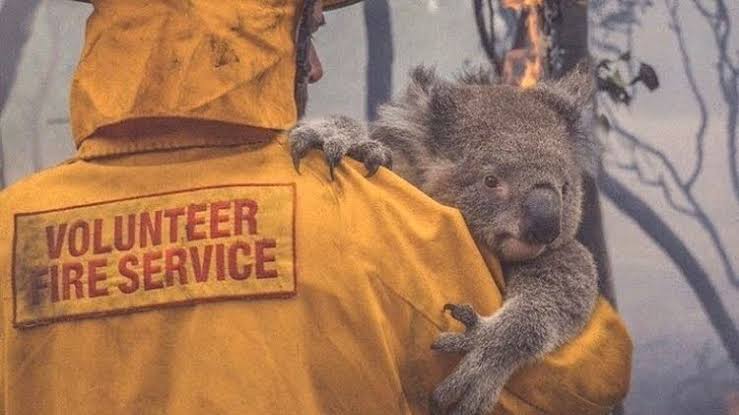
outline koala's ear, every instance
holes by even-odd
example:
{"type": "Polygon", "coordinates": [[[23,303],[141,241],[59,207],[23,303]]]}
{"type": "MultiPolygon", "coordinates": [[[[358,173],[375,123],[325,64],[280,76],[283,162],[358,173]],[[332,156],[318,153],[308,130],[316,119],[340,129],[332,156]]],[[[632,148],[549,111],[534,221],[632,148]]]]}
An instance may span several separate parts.
{"type": "Polygon", "coordinates": [[[462,85],[439,78],[434,69],[429,67],[419,66],[410,71],[410,82],[405,92],[400,98],[380,107],[378,120],[375,128],[385,128],[395,135],[402,135],[406,141],[426,142],[431,146],[441,147],[451,144],[444,134],[438,133],[453,122],[457,113],[457,95],[462,85]],[[412,141],[409,137],[414,137],[412,141]]]}
{"type": "Polygon", "coordinates": [[[420,65],[413,68],[410,73],[411,80],[407,89],[406,94],[407,99],[414,100],[426,101],[430,98],[430,94],[433,87],[439,80],[434,67],[428,67],[420,65]]]}
{"type": "Polygon", "coordinates": [[[592,108],[593,101],[595,94],[595,74],[589,60],[584,58],[574,67],[561,78],[555,81],[551,86],[557,92],[568,97],[577,108],[592,108]]]}
{"type": "Polygon", "coordinates": [[[555,80],[546,80],[538,84],[530,91],[536,96],[562,116],[571,131],[578,163],[584,171],[592,175],[597,172],[601,153],[600,143],[595,139],[593,132],[595,83],[595,78],[588,60],[583,60],[562,78],[555,80]]]}
{"type": "Polygon", "coordinates": [[[494,85],[498,83],[494,70],[491,64],[481,64],[477,65],[465,64],[461,71],[456,76],[456,80],[462,84],[473,85],[494,85]]]}
{"type": "Polygon", "coordinates": [[[451,114],[455,113],[456,107],[454,97],[457,85],[437,76],[434,67],[417,66],[410,73],[411,81],[404,98],[407,105],[413,108],[428,122],[438,125],[447,121],[451,114]]]}
{"type": "Polygon", "coordinates": [[[554,80],[545,80],[541,82],[534,88],[534,92],[561,114],[568,119],[575,119],[579,117],[583,111],[587,111],[592,110],[595,91],[595,81],[594,74],[591,69],[591,65],[585,60],[583,60],[561,78],[554,80]]]}
{"type": "Polygon", "coordinates": [[[430,92],[429,112],[437,117],[447,118],[447,116],[452,116],[452,114],[456,113],[457,105],[454,98],[456,91],[455,85],[449,82],[443,81],[437,83],[430,92]]]}

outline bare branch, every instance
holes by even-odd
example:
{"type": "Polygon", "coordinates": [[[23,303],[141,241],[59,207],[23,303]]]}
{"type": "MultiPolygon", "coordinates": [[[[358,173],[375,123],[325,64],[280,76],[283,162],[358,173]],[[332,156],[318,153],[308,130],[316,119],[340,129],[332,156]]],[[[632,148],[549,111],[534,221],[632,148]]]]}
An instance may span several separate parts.
{"type": "Polygon", "coordinates": [[[622,184],[604,171],[598,177],[598,183],[601,190],[621,211],[634,220],[645,233],[660,246],[680,270],[702,306],[735,367],[739,370],[739,333],[727,311],[716,289],[711,282],[709,276],[688,248],[661,217],[643,201],[622,184]]]}
{"type": "Polygon", "coordinates": [[[737,134],[737,125],[739,117],[739,63],[735,63],[729,55],[729,41],[731,37],[732,23],[724,0],[715,0],[715,12],[711,12],[700,0],[690,0],[706,21],[713,34],[719,56],[716,67],[719,79],[719,84],[722,95],[729,111],[726,127],[729,169],[729,173],[735,197],[739,202],[739,170],[737,134]]]}
{"type": "MultiPolygon", "coordinates": [[[[611,129],[630,144],[630,150],[634,153],[641,151],[659,160],[661,165],[666,169],[668,174],[667,178],[677,186],[684,193],[686,189],[680,176],[676,168],[669,158],[660,150],[644,141],[631,132],[627,131],[617,120],[608,107],[604,106],[611,120],[611,129]]],[[[668,184],[664,176],[660,176],[657,180],[649,180],[646,174],[633,161],[622,165],[628,166],[627,169],[635,171],[638,174],[640,182],[647,185],[660,187],[666,199],[671,207],[680,212],[689,216],[695,216],[695,211],[686,209],[680,206],[675,200],[668,184]]],[[[690,195],[682,194],[686,199],[690,200],[690,195]]]]}
{"type": "Polygon", "coordinates": [[[686,49],[684,35],[678,17],[678,11],[679,3],[675,0],[665,0],[665,4],[669,11],[671,22],[670,27],[675,34],[685,74],[691,91],[697,103],[700,117],[698,130],[695,134],[696,144],[696,162],[692,172],[686,181],[686,187],[692,188],[702,169],[704,158],[704,145],[708,114],[704,98],[698,89],[696,81],[694,77],[691,61],[686,49]]]}
{"type": "Polygon", "coordinates": [[[656,180],[645,180],[646,176],[635,163],[619,163],[628,170],[637,172],[640,182],[661,188],[666,199],[672,208],[695,219],[701,225],[708,235],[720,258],[728,279],[733,286],[739,287],[739,281],[732,262],[715,226],[701,205],[692,193],[692,188],[684,181],[680,177],[673,163],[668,159],[664,153],[645,143],[635,135],[624,128],[613,118],[612,123],[612,131],[628,141],[633,151],[640,151],[645,152],[661,161],[661,166],[667,170],[669,178],[690,206],[690,210],[683,208],[676,203],[669,186],[663,175],[656,180]]]}

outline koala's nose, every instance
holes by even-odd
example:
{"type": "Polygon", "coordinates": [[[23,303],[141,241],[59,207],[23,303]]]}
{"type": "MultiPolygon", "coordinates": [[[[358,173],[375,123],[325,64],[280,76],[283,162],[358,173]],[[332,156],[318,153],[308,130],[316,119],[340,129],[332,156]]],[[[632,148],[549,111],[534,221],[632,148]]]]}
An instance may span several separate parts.
{"type": "Polygon", "coordinates": [[[530,191],[523,203],[524,217],[524,230],[523,234],[524,238],[533,242],[543,244],[548,244],[554,241],[560,235],[560,221],[561,205],[559,193],[548,185],[536,187],[530,191]]]}

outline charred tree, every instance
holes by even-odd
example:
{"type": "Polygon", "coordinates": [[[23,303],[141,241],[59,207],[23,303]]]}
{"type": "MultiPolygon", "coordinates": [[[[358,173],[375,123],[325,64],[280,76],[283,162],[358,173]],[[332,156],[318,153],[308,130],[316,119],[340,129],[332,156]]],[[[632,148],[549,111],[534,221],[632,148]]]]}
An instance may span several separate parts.
{"type": "Polygon", "coordinates": [[[367,45],[368,55],[366,75],[367,86],[366,107],[366,116],[369,121],[377,119],[377,110],[380,105],[390,100],[392,92],[392,69],[394,57],[390,8],[388,0],[364,1],[364,15],[367,38],[367,45]]]}

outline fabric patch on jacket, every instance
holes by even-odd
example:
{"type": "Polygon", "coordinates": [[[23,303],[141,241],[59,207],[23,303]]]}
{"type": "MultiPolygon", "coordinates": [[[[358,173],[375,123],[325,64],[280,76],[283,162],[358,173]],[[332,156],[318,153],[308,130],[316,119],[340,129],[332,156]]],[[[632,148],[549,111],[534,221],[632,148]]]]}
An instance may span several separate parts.
{"type": "Polygon", "coordinates": [[[290,297],[296,293],[295,249],[295,189],[293,184],[247,184],[202,188],[129,198],[39,212],[15,214],[13,263],[14,321],[15,327],[29,327],[58,321],[143,310],[154,307],[241,298],[290,297]]]}

